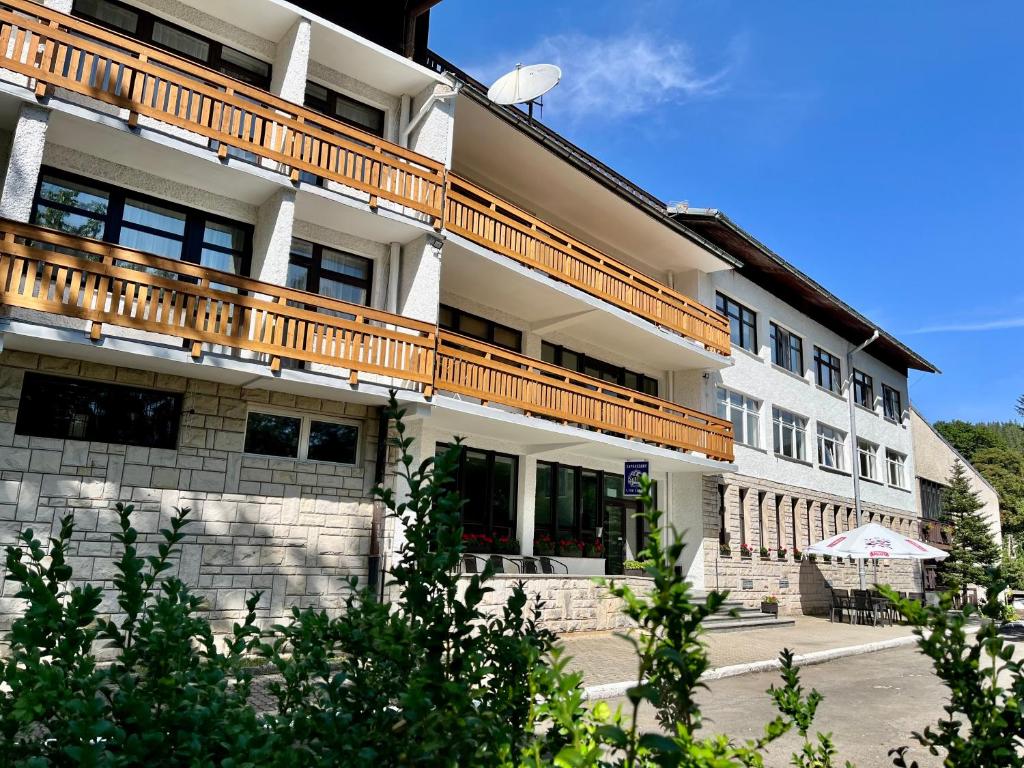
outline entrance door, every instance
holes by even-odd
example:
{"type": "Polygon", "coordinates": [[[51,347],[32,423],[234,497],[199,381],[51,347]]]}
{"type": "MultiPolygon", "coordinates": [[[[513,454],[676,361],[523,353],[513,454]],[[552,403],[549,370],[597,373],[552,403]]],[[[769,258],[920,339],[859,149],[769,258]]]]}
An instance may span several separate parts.
{"type": "Polygon", "coordinates": [[[606,574],[615,575],[623,573],[623,564],[625,557],[627,509],[628,504],[620,500],[606,500],[604,508],[604,544],[606,555],[606,574]]]}

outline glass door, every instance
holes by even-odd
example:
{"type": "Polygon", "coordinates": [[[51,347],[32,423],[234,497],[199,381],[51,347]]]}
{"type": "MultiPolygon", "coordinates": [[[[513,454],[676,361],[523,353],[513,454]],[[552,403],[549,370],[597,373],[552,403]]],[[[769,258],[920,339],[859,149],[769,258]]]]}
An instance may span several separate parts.
{"type": "Polygon", "coordinates": [[[604,508],[604,544],[606,555],[606,574],[623,574],[623,564],[625,557],[627,504],[620,500],[606,500],[604,508]]]}

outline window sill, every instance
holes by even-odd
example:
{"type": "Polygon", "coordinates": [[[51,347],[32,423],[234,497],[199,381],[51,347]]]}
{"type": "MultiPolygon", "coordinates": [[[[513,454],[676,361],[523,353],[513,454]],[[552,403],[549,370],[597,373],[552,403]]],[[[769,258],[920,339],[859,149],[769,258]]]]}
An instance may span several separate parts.
{"type": "Polygon", "coordinates": [[[775,363],[772,363],[772,368],[806,384],[811,384],[805,376],[796,373],[775,363]]]}
{"type": "Polygon", "coordinates": [[[790,457],[780,453],[774,453],[775,457],[778,459],[797,464],[809,467],[813,467],[814,466],[811,462],[801,459],[793,457],[790,457]]]}
{"type": "Polygon", "coordinates": [[[830,467],[819,463],[818,468],[823,471],[830,473],[847,477],[851,476],[851,472],[838,468],[830,467]]]}
{"type": "Polygon", "coordinates": [[[884,420],[887,422],[897,426],[905,427],[904,421],[900,420],[893,419],[887,416],[883,416],[884,420]]]}
{"type": "Polygon", "coordinates": [[[846,401],[846,398],[842,394],[829,389],[815,383],[816,388],[820,391],[833,397],[841,401],[846,401]]]}
{"type": "Polygon", "coordinates": [[[875,409],[864,406],[859,403],[855,403],[856,408],[861,410],[874,416],[878,415],[875,409]]]}
{"type": "Polygon", "coordinates": [[[888,484],[888,487],[894,490],[900,491],[908,494],[912,492],[910,488],[900,486],[891,484],[888,484]]]}
{"type": "Polygon", "coordinates": [[[765,449],[757,446],[739,442],[735,442],[735,446],[758,452],[759,453],[766,454],[769,452],[765,449]]]}
{"type": "Polygon", "coordinates": [[[740,352],[749,357],[763,364],[765,361],[759,354],[755,352],[742,347],[737,346],[733,346],[732,348],[734,352],[736,351],[740,352]]]}
{"type": "Polygon", "coordinates": [[[859,476],[859,481],[867,483],[880,486],[885,488],[885,483],[879,480],[874,479],[862,476],[859,476]]]}

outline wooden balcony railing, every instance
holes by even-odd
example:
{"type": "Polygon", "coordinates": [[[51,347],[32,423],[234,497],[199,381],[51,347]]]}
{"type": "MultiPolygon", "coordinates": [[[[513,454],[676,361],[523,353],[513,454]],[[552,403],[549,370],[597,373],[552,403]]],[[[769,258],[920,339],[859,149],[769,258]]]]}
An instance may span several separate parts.
{"type": "Polygon", "coordinates": [[[285,166],[295,180],[302,170],[367,193],[372,207],[380,197],[431,216],[438,224],[442,214],[445,170],[443,164],[174,55],[27,0],[1,0],[0,5],[0,66],[36,80],[36,94],[42,96],[48,88],[59,87],[129,110],[129,124],[136,124],[139,114],[196,133],[219,143],[218,152],[223,157],[233,147],[285,166]]]}
{"type": "Polygon", "coordinates": [[[586,245],[526,212],[449,172],[445,211],[445,225],[448,230],[504,255],[679,334],[702,343],[708,348],[725,355],[731,354],[729,324],[726,318],[649,277],[586,245]]]}
{"type": "Polygon", "coordinates": [[[456,334],[439,331],[435,389],[478,398],[481,402],[514,406],[528,414],[556,420],[676,449],[701,453],[713,459],[731,461],[733,457],[732,423],[696,411],[456,334]]]}
{"type": "Polygon", "coordinates": [[[29,225],[0,220],[0,305],[31,309],[90,321],[93,339],[102,337],[102,324],[168,335],[191,343],[192,357],[200,357],[206,344],[264,355],[272,371],[280,369],[282,359],[347,368],[351,384],[364,373],[404,380],[430,394],[434,373],[435,325],[203,267],[29,225]]]}

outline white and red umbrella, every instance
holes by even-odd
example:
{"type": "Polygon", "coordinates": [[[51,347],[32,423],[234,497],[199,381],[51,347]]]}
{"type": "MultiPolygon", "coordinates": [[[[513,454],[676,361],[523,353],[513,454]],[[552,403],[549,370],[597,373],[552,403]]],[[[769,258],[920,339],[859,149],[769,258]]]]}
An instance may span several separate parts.
{"type": "Polygon", "coordinates": [[[876,523],[868,523],[852,530],[840,533],[811,545],[804,550],[805,554],[830,555],[855,559],[888,559],[941,560],[948,556],[947,552],[903,535],[876,523]]]}

